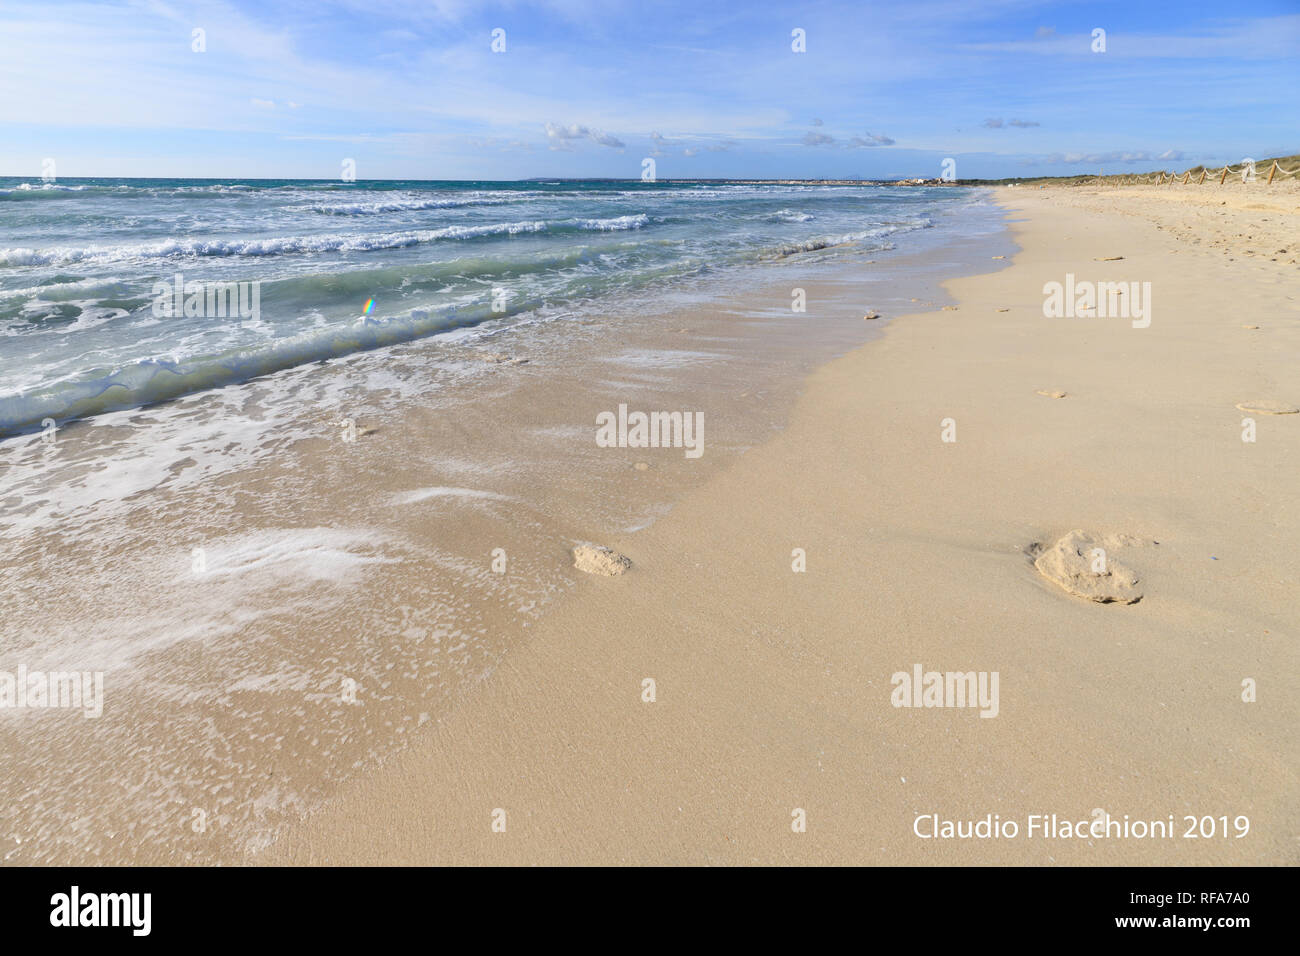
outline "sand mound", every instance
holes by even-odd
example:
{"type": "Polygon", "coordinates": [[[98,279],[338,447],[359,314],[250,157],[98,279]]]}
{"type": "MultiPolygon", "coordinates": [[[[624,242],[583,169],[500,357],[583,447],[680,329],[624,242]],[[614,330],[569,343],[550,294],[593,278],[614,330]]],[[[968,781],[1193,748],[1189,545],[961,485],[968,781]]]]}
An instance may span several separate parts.
{"type": "Polygon", "coordinates": [[[1264,414],[1279,415],[1297,414],[1300,410],[1296,406],[1276,400],[1259,399],[1239,403],[1235,406],[1242,411],[1264,414]]]}
{"type": "Polygon", "coordinates": [[[590,545],[581,545],[573,549],[574,567],[587,573],[609,576],[622,574],[631,567],[632,563],[630,559],[606,547],[590,545]]]}
{"type": "Polygon", "coordinates": [[[1135,572],[1111,558],[1113,551],[1126,547],[1142,546],[1149,542],[1131,535],[1098,536],[1074,529],[1045,550],[1037,545],[1030,553],[1038,553],[1034,565],[1039,573],[1073,595],[1100,603],[1134,604],[1144,596],[1138,588],[1139,579],[1135,572]],[[1096,554],[1099,548],[1105,555],[1096,554]]]}

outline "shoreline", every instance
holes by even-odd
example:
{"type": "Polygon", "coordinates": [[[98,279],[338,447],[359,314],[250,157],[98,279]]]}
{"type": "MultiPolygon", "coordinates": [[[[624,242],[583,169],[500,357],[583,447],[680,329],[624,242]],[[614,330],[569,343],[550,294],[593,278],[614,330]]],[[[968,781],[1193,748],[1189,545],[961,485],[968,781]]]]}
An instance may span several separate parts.
{"type": "MultiPolygon", "coordinates": [[[[785,428],[682,497],[671,513],[646,529],[601,540],[634,559],[631,574],[585,582],[464,701],[389,763],[355,780],[252,863],[472,863],[1293,864],[1296,795],[1294,593],[1299,522],[1290,485],[1300,463],[1300,416],[1259,416],[1260,440],[1244,444],[1237,402],[1266,398],[1298,402],[1292,373],[1300,342],[1290,268],[1262,257],[1220,259],[1169,230],[1116,214],[1113,194],[999,191],[1021,247],[1009,269],[944,282],[957,308],[902,316],[877,339],[819,368],[806,382],[785,428]],[[922,840],[911,830],[918,816],[1089,819],[1099,807],[1110,818],[1250,817],[1247,838],[1142,840],[922,840]],[[1144,588],[1138,603],[1100,605],[1069,595],[1034,570],[1032,547],[1048,547],[1076,527],[1109,539],[1144,588]],[[1156,292],[1150,328],[1108,319],[1045,320],[1042,285],[1071,271],[1099,281],[1151,281],[1156,292]],[[891,675],[917,667],[1001,674],[1000,714],[891,707],[891,675]],[[1244,677],[1271,688],[1251,704],[1240,699],[1244,677]],[[792,571],[793,548],[805,550],[806,572],[792,571]],[[807,832],[792,832],[791,813],[805,811],[807,832]],[[957,441],[942,442],[943,420],[954,420],[957,441]],[[644,679],[655,680],[656,701],[643,702],[644,679]],[[495,811],[505,810],[506,832],[492,830],[495,811]]],[[[1259,217],[1237,208],[1195,225],[1222,239],[1259,217]]],[[[1269,210],[1280,234],[1296,234],[1289,194],[1269,210]]],[[[1151,198],[1170,222],[1187,220],[1185,207],[1151,198]]]]}
{"type": "MultiPolygon", "coordinates": [[[[19,760],[65,767],[85,782],[80,788],[25,801],[18,778],[4,786],[20,843],[6,849],[9,863],[239,863],[292,822],[445,718],[466,693],[489,683],[542,622],[587,584],[568,548],[652,527],[680,496],[747,455],[782,425],[808,372],[878,334],[865,309],[896,316],[912,296],[930,296],[953,267],[975,269],[1004,232],[968,236],[971,226],[914,233],[894,251],[856,253],[847,264],[793,256],[765,264],[762,282],[724,280],[659,295],[646,309],[577,315],[563,328],[524,324],[480,335],[422,340],[148,408],[114,412],[65,430],[54,450],[33,439],[16,463],[38,509],[17,509],[11,531],[11,662],[106,672],[103,716],[72,725],[12,713],[0,731],[19,760]],[[601,448],[597,416],[622,404],[634,409],[703,412],[705,454],[696,460],[679,449],[601,448]],[[806,294],[807,313],[792,313],[792,285],[806,294]]],[[[976,219],[1000,230],[1000,214],[985,208],[976,219]]]]}

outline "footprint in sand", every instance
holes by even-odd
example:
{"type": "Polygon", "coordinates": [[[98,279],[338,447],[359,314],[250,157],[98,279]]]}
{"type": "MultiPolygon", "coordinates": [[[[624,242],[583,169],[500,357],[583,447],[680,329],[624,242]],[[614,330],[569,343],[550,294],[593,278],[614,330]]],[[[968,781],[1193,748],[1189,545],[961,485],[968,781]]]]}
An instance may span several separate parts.
{"type": "Polygon", "coordinates": [[[1300,408],[1287,403],[1275,400],[1260,399],[1242,402],[1235,406],[1240,410],[1253,413],[1276,415],[1286,415],[1300,413],[1300,408]]]}
{"type": "Polygon", "coordinates": [[[1111,554],[1116,550],[1157,543],[1126,534],[1096,535],[1075,529],[1046,548],[1037,544],[1031,547],[1030,554],[1035,556],[1034,566],[1039,573],[1071,594],[1098,603],[1134,604],[1143,597],[1137,574],[1131,569],[1112,559],[1111,554]]]}

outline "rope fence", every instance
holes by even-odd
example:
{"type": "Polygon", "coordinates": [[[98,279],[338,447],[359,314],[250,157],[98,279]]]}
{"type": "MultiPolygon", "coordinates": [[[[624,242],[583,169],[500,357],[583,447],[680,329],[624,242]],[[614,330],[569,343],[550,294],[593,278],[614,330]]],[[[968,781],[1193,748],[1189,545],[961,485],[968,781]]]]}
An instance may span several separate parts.
{"type": "MultiPolygon", "coordinates": [[[[1206,167],[1200,167],[1200,177],[1192,181],[1192,170],[1185,171],[1180,180],[1175,173],[1160,171],[1154,173],[1121,175],[1113,178],[1116,185],[1173,185],[1176,181],[1181,185],[1193,184],[1197,185],[1204,184],[1213,171],[1206,167]]],[[[1224,185],[1229,174],[1240,175],[1242,183],[1253,182],[1263,178],[1263,174],[1258,171],[1253,161],[1245,161],[1237,166],[1224,166],[1218,176],[1218,185],[1224,185]]],[[[1300,176],[1300,167],[1290,170],[1284,169],[1277,160],[1273,160],[1267,174],[1266,185],[1272,184],[1277,177],[1285,178],[1300,176]]],[[[1097,182],[1102,182],[1105,177],[1100,177],[1097,182]]]]}

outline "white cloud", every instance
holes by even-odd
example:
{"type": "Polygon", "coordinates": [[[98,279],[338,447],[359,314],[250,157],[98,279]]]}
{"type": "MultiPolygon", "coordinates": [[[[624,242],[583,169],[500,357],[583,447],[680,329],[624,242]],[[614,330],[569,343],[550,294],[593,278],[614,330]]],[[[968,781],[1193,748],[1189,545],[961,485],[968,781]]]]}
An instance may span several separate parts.
{"type": "Polygon", "coordinates": [[[1122,163],[1126,164],[1162,160],[1178,161],[1186,158],[1183,151],[1170,149],[1156,156],[1147,151],[1113,151],[1097,153],[1054,153],[1046,157],[1043,161],[1052,164],[1075,164],[1122,163]]]}
{"type": "Polygon", "coordinates": [[[896,141],[894,139],[882,134],[874,135],[868,131],[864,137],[854,137],[849,140],[849,147],[866,148],[894,145],[896,141]]]}
{"type": "Polygon", "coordinates": [[[549,122],[545,124],[547,138],[556,143],[568,140],[588,139],[600,145],[613,148],[624,148],[625,144],[615,137],[600,130],[577,124],[562,125],[549,122]]]}
{"type": "Polygon", "coordinates": [[[1217,19],[1212,26],[1197,29],[1194,35],[1158,35],[1108,31],[1106,54],[1094,54],[1091,48],[1091,31],[1078,34],[1059,34],[1052,28],[1041,28],[1034,39],[966,44],[965,49],[974,51],[1116,58],[1165,58],[1220,59],[1228,57],[1293,59],[1300,46],[1300,14],[1287,14],[1279,16],[1250,19],[1217,19]]]}

